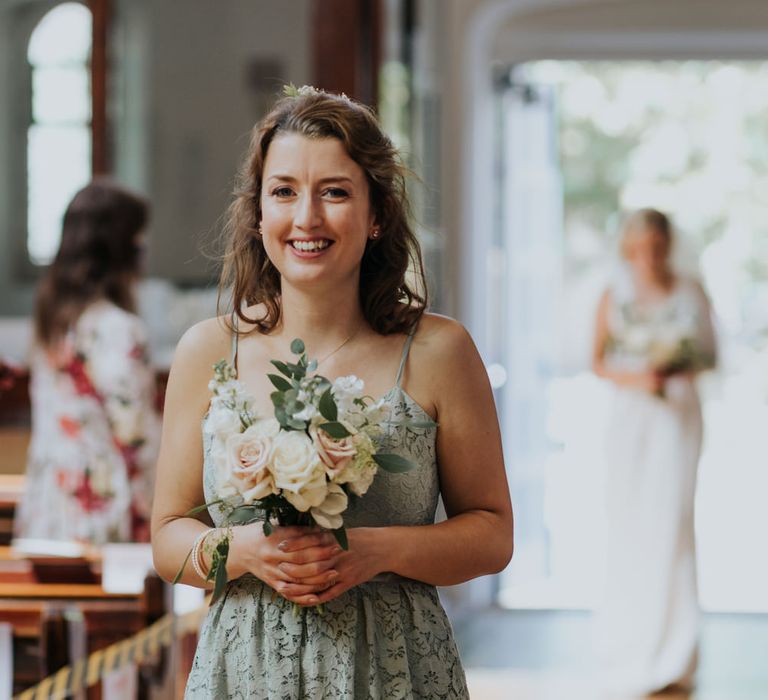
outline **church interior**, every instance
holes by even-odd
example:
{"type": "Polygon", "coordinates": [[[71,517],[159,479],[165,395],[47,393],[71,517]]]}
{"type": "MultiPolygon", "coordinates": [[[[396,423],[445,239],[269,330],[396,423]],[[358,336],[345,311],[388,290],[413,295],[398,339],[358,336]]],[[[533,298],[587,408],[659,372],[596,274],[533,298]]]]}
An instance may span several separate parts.
{"type": "Polygon", "coordinates": [[[593,373],[591,350],[595,309],[618,256],[621,215],[644,206],[669,212],[679,233],[674,265],[700,280],[712,302],[718,341],[718,365],[697,378],[705,435],[696,485],[697,606],[701,609],[697,671],[690,687],[667,687],[658,697],[674,700],[760,700],[768,697],[767,433],[768,397],[768,8],[764,0],[232,0],[0,0],[0,687],[0,698],[181,699],[207,605],[201,589],[163,582],[154,571],[149,543],[18,542],[12,523],[29,481],[25,473],[32,429],[30,389],[36,289],[59,247],[62,216],[71,197],[95,176],[105,175],[147,198],[150,211],[136,311],[148,330],[148,351],[160,409],[176,345],[187,328],[220,312],[219,276],[223,220],[252,128],[289,84],[342,93],[372,108],[413,174],[408,186],[430,291],[430,311],[457,319],[469,330],[486,367],[498,414],[515,519],[515,554],[504,572],[439,590],[455,632],[473,700],[629,700],[647,695],[602,695],[592,641],[592,615],[600,600],[608,532],[602,513],[609,470],[602,447],[612,408],[606,382],[593,373]]]}

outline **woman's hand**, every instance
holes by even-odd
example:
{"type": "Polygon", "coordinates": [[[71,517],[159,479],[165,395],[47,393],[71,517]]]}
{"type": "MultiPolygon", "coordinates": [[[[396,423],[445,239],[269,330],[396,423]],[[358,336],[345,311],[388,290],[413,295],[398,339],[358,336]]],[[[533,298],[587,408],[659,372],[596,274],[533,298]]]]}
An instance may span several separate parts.
{"type": "Polygon", "coordinates": [[[326,589],[338,580],[337,564],[342,550],[331,533],[309,527],[276,527],[271,535],[265,536],[260,522],[233,528],[227,567],[229,578],[233,579],[249,572],[273,588],[289,601],[302,605],[315,605],[319,603],[317,593],[326,589]]]}
{"type": "Polygon", "coordinates": [[[640,389],[652,395],[663,395],[666,379],[665,375],[663,373],[653,370],[640,373],[637,377],[636,385],[640,389]]]}
{"type": "Polygon", "coordinates": [[[313,604],[321,604],[336,598],[344,592],[356,586],[369,581],[381,572],[391,570],[384,560],[384,548],[379,546],[381,542],[380,535],[385,534],[386,528],[356,528],[347,530],[349,549],[340,553],[335,564],[336,580],[325,590],[318,594],[317,599],[313,604]]]}

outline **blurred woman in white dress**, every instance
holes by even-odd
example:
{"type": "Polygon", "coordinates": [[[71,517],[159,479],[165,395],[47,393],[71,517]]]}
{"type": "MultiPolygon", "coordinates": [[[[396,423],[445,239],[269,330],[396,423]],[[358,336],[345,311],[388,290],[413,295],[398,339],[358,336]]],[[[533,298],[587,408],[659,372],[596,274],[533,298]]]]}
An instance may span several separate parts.
{"type": "Polygon", "coordinates": [[[676,273],[671,267],[672,228],[665,214],[646,208],[631,215],[625,223],[620,246],[626,269],[602,295],[597,313],[593,361],[596,374],[614,383],[615,395],[607,433],[607,548],[605,597],[596,617],[596,633],[602,685],[607,690],[631,697],[673,687],[690,688],[696,667],[699,618],[694,537],[694,497],[703,430],[701,406],[695,384],[696,374],[714,366],[716,347],[709,302],[699,282],[676,273]]]}

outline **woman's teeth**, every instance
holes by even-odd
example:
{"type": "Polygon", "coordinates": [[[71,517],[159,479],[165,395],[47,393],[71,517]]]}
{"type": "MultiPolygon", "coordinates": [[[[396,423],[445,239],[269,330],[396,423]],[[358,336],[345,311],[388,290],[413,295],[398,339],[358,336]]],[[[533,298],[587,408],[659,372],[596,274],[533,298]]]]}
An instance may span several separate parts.
{"type": "Polygon", "coordinates": [[[330,245],[330,241],[326,240],[310,241],[293,240],[289,242],[295,249],[306,252],[318,251],[326,248],[330,245]]]}

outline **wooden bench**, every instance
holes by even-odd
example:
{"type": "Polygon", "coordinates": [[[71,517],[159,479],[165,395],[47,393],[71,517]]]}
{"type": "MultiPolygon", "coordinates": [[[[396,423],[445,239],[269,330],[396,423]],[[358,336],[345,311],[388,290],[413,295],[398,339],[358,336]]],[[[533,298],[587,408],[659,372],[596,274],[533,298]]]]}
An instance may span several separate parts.
{"type": "MultiPolygon", "coordinates": [[[[146,577],[143,591],[138,594],[119,594],[106,592],[99,583],[39,582],[40,571],[45,568],[44,578],[51,578],[56,565],[48,562],[41,567],[40,562],[15,556],[9,548],[0,548],[0,622],[10,623],[13,630],[14,690],[17,694],[61,668],[88,654],[129,637],[158,620],[165,612],[165,585],[154,572],[146,577]]],[[[157,662],[140,668],[139,698],[149,698],[149,687],[163,678],[166,653],[157,662]]],[[[83,579],[100,577],[100,561],[96,558],[62,561],[62,571],[71,574],[78,566],[85,570],[76,577],[83,579]]],[[[101,697],[100,686],[88,690],[88,699],[101,697]]]]}

